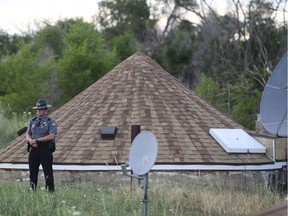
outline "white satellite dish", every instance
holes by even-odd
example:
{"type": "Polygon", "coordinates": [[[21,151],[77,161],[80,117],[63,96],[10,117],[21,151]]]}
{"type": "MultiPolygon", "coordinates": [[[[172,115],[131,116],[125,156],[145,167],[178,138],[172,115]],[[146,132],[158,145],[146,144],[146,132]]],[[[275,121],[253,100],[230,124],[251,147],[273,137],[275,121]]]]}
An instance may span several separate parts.
{"type": "Polygon", "coordinates": [[[260,112],[262,121],[264,126],[266,130],[275,135],[287,137],[287,52],[279,62],[273,72],[267,83],[263,92],[261,101],[260,106],[260,112]]]}
{"type": "Polygon", "coordinates": [[[133,141],[130,149],[129,158],[129,164],[124,164],[120,166],[124,175],[141,180],[143,180],[143,184],[142,188],[143,192],[142,207],[142,215],[147,216],[148,206],[147,208],[148,200],[148,177],[149,173],[148,173],[153,166],[156,160],[158,151],[158,145],[157,140],[155,136],[152,132],[147,131],[143,131],[136,136],[133,141]],[[128,174],[126,169],[129,165],[135,174],[128,174]]]}
{"type": "Polygon", "coordinates": [[[130,149],[129,158],[129,164],[134,173],[138,175],[143,175],[149,172],[150,170],[153,166],[156,160],[158,151],[158,145],[157,140],[155,136],[152,132],[147,131],[143,131],[137,135],[133,141],[130,149]]]}

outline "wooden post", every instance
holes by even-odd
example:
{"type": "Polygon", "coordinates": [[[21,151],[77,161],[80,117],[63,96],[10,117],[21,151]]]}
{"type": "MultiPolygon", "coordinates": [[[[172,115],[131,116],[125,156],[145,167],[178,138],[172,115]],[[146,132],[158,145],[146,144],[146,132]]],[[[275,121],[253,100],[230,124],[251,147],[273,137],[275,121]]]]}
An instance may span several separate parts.
{"type": "MultiPolygon", "coordinates": [[[[139,125],[132,125],[131,128],[131,146],[133,142],[133,141],[137,135],[141,132],[141,126],[139,125]]],[[[133,179],[134,178],[130,177],[130,194],[132,198],[133,183],[133,179]]],[[[132,168],[131,170],[131,174],[133,174],[132,168]]]]}
{"type": "Polygon", "coordinates": [[[131,146],[132,144],[132,143],[136,136],[140,133],[141,129],[141,126],[139,125],[132,125],[131,128],[131,146]]]}

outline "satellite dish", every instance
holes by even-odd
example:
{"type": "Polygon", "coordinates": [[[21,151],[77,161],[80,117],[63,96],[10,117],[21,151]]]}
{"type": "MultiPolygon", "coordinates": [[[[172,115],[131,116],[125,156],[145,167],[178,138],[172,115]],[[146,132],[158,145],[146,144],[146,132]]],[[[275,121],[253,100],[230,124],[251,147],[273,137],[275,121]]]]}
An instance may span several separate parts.
{"type": "Polygon", "coordinates": [[[137,135],[133,141],[130,149],[129,158],[129,164],[134,173],[138,175],[143,175],[149,172],[155,162],[157,157],[158,147],[157,140],[155,136],[152,132],[147,131],[143,131],[137,135]]]}
{"type": "Polygon", "coordinates": [[[264,126],[266,130],[275,135],[287,137],[287,52],[279,62],[274,70],[265,87],[262,97],[260,105],[260,112],[262,121],[264,126]]]}

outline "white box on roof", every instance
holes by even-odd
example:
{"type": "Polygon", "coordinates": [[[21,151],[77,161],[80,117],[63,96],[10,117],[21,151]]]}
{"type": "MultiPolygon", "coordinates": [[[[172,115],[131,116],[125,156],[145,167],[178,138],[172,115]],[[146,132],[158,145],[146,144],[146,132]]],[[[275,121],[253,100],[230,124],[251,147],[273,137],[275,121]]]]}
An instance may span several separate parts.
{"type": "Polygon", "coordinates": [[[243,130],[241,129],[235,129],[215,128],[211,128],[209,131],[210,135],[224,148],[226,152],[231,153],[266,153],[266,148],[259,142],[243,130]]]}

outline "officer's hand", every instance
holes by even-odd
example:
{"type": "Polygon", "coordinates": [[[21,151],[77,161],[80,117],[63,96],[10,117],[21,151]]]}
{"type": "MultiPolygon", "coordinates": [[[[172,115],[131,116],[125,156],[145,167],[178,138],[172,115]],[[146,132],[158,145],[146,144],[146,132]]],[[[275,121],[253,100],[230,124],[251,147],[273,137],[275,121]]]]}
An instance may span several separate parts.
{"type": "Polygon", "coordinates": [[[37,143],[34,143],[30,145],[34,148],[38,148],[38,147],[37,143]]]}
{"type": "Polygon", "coordinates": [[[36,140],[32,139],[28,139],[30,140],[28,141],[30,145],[32,145],[36,143],[36,140]]]}
{"type": "Polygon", "coordinates": [[[34,139],[30,139],[29,142],[30,145],[34,148],[38,148],[37,141],[34,139]]]}

